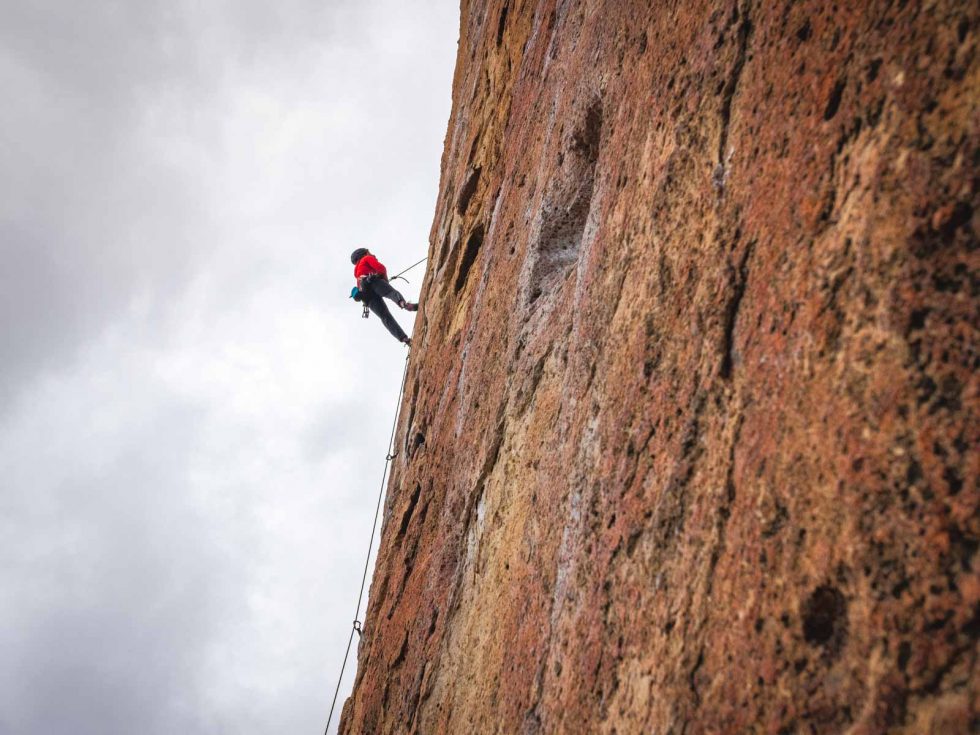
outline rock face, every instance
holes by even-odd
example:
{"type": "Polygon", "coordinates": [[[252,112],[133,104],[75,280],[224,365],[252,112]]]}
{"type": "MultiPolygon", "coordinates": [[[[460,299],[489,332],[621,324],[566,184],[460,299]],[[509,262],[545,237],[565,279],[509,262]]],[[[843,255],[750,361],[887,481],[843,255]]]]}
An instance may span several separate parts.
{"type": "Polygon", "coordinates": [[[464,3],[454,97],[419,317],[354,692],[344,709],[344,733],[965,733],[978,727],[980,596],[978,493],[980,278],[980,5],[969,1],[821,0],[649,2],[645,0],[494,0],[464,3]]]}

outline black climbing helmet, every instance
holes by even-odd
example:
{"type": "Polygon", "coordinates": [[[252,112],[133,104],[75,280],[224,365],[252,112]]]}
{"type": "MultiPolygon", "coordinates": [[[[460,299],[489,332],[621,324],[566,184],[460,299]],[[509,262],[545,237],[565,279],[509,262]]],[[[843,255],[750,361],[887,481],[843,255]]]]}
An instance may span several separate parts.
{"type": "Polygon", "coordinates": [[[366,248],[358,248],[352,252],[351,257],[351,263],[355,265],[365,256],[369,254],[369,250],[366,248]]]}

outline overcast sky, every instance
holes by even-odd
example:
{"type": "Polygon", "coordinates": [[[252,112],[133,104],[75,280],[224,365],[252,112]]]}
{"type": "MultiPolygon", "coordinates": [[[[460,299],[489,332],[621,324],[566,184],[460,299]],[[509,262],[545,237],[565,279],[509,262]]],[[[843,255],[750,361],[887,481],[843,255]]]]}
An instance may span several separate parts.
{"type": "MultiPolygon", "coordinates": [[[[365,322],[347,295],[352,284],[349,251],[366,245],[395,271],[425,256],[436,196],[458,34],[456,0],[0,0],[0,338],[0,734],[5,735],[322,733],[350,624],[405,353],[374,317],[365,322]]],[[[415,298],[424,272],[418,268],[403,291],[415,298]]]]}

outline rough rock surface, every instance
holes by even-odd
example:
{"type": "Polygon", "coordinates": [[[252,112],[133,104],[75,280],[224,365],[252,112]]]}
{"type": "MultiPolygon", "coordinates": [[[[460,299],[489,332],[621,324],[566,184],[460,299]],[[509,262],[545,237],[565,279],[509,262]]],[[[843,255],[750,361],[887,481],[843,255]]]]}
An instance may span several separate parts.
{"type": "Polygon", "coordinates": [[[980,287],[980,5],[971,1],[820,0],[649,2],[645,0],[492,0],[464,3],[454,98],[416,335],[354,693],[343,711],[344,733],[965,733],[978,727],[980,596],[978,493],[978,291],[980,287]]]}

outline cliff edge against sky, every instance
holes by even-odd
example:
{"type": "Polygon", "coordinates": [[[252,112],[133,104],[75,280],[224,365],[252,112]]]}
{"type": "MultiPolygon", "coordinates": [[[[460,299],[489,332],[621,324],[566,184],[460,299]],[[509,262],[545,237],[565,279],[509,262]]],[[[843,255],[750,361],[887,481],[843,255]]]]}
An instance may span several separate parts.
{"type": "Polygon", "coordinates": [[[813,0],[656,3],[638,0],[495,0],[463,3],[459,52],[438,200],[384,520],[353,695],[343,710],[342,733],[956,733],[978,727],[980,601],[978,493],[978,319],[980,203],[980,6],[967,0],[827,2],[813,0]]]}

